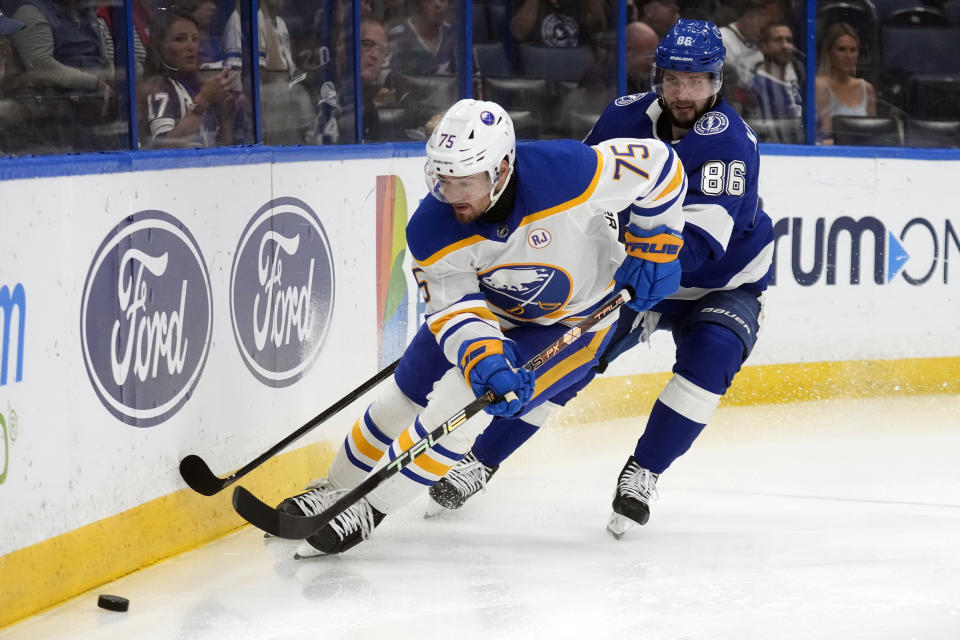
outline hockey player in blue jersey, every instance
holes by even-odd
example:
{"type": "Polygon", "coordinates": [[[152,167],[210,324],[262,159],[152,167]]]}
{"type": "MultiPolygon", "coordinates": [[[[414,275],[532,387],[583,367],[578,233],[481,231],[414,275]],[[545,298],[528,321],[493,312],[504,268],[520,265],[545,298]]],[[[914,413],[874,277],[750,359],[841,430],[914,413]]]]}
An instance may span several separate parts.
{"type": "Polygon", "coordinates": [[[297,514],[315,515],[365,479],[379,465],[385,465],[475,398],[490,390],[507,399],[490,405],[326,525],[299,547],[298,556],[339,553],[360,542],[390,513],[439,480],[468,453],[477,435],[496,417],[538,420],[551,398],[574,386],[598,364],[597,354],[611,341],[616,315],[594,326],[533,373],[520,367],[625,286],[632,290],[631,307],[640,313],[678,289],[686,175],[675,153],[662,141],[627,138],[608,140],[596,146],[565,140],[516,144],[512,122],[499,104],[463,99],[447,111],[428,140],[425,172],[430,193],[420,204],[407,226],[407,242],[427,309],[426,321],[406,351],[396,372],[347,436],[325,478],[303,493],[285,500],[278,508],[297,514]],[[624,244],[620,239],[617,212],[623,212],[628,225],[624,244]]]}
{"type": "MultiPolygon", "coordinates": [[[[634,523],[646,524],[658,476],[692,446],[755,344],[760,324],[763,294],[768,282],[773,250],[771,219],[758,207],[759,156],[756,136],[720,94],[725,51],[718,28],[708,21],[681,19],[673,25],[656,50],[651,92],[620,97],[608,106],[585,140],[588,145],[623,136],[660,139],[669,143],[682,160],[690,182],[684,203],[685,223],[680,261],[682,272],[681,289],[643,314],[623,312],[614,337],[600,359],[606,364],[659,328],[671,331],[677,347],[673,376],[657,399],[641,437],[618,477],[608,529],[618,538],[634,523]]],[[[429,491],[440,507],[457,508],[483,487],[500,463],[537,430],[529,421],[499,420],[484,432],[461,463],[429,491]]],[[[553,399],[559,405],[576,390],[571,388],[553,399]]]]}

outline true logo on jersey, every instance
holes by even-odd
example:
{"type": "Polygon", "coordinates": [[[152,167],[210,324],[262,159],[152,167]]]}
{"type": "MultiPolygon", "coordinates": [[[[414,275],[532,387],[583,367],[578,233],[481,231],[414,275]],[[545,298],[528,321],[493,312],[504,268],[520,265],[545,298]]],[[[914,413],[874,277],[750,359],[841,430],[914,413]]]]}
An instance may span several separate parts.
{"type": "Polygon", "coordinates": [[[528,235],[528,245],[535,249],[542,249],[549,245],[552,240],[552,235],[545,229],[533,229],[528,235]]]}
{"type": "Polygon", "coordinates": [[[569,299],[572,292],[572,281],[568,274],[555,266],[534,264],[502,266],[480,274],[480,288],[489,303],[509,314],[526,320],[542,317],[563,307],[569,299]]]}
{"type": "Polygon", "coordinates": [[[626,106],[641,99],[646,93],[636,93],[628,95],[619,97],[615,100],[615,106],[626,106]]]}
{"type": "Polygon", "coordinates": [[[481,122],[482,122],[486,125],[493,125],[496,120],[494,115],[489,111],[484,110],[480,115],[481,122]]]}
{"type": "Polygon", "coordinates": [[[729,125],[729,119],[723,113],[716,111],[711,111],[706,113],[698,119],[694,126],[695,132],[701,135],[712,135],[720,133],[727,129],[729,125]]]}

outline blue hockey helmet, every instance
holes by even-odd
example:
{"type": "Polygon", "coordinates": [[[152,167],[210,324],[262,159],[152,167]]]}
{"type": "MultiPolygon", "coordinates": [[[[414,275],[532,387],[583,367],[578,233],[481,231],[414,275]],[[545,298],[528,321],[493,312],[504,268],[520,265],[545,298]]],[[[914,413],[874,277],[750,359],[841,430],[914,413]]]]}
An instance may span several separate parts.
{"type": "Polygon", "coordinates": [[[685,72],[704,72],[712,74],[713,95],[719,92],[722,82],[722,69],[726,52],[719,29],[712,22],[704,20],[689,20],[681,18],[674,23],[657,47],[655,55],[655,63],[651,71],[651,84],[661,96],[661,70],[669,70],[685,72]]]}

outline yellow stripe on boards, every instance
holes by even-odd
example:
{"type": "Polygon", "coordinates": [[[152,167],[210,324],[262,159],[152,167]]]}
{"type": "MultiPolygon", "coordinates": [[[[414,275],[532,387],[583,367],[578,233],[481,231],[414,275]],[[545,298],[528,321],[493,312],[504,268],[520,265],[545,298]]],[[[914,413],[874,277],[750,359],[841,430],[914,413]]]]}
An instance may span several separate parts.
{"type": "MultiPolygon", "coordinates": [[[[112,516],[0,557],[0,628],[144,567],[218,538],[245,524],[232,508],[232,486],[213,497],[202,496],[189,489],[183,489],[112,516]]],[[[306,481],[326,473],[335,453],[328,443],[318,443],[275,457],[243,479],[242,484],[271,505],[286,497],[302,491],[306,481]]],[[[223,468],[221,475],[231,471],[223,468]]]]}
{"type": "MultiPolygon", "coordinates": [[[[887,360],[866,360],[746,366],[736,376],[732,385],[721,401],[720,407],[746,406],[832,399],[960,393],[960,357],[887,360]]],[[[637,416],[646,417],[672,373],[671,372],[595,378],[588,387],[562,409],[551,414],[551,424],[571,426],[637,416]]]]}

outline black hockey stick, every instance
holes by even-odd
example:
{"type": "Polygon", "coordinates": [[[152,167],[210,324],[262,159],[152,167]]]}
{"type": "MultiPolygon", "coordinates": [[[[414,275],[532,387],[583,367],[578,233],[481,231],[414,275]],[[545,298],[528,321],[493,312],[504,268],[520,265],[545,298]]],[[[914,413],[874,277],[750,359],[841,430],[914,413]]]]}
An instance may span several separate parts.
{"type": "MultiPolygon", "coordinates": [[[[266,532],[279,537],[290,539],[304,539],[313,534],[346,509],[414,461],[418,457],[434,446],[441,437],[454,430],[492,403],[501,400],[488,390],[486,395],[476,398],[389,463],[371,475],[319,514],[308,516],[299,516],[279,511],[263,502],[242,486],[235,487],[233,498],[234,508],[244,519],[266,532]]],[[[557,340],[527,362],[524,367],[530,371],[534,371],[594,326],[632,298],[627,291],[623,290],[566,332],[557,340]]]]}
{"type": "Polygon", "coordinates": [[[231,485],[296,440],[324,422],[332,416],[339,412],[394,372],[401,360],[398,359],[366,381],[318,415],[276,444],[252,461],[223,478],[216,476],[203,459],[193,453],[182,459],[179,466],[180,474],[191,489],[205,496],[212,496],[231,485]]]}

